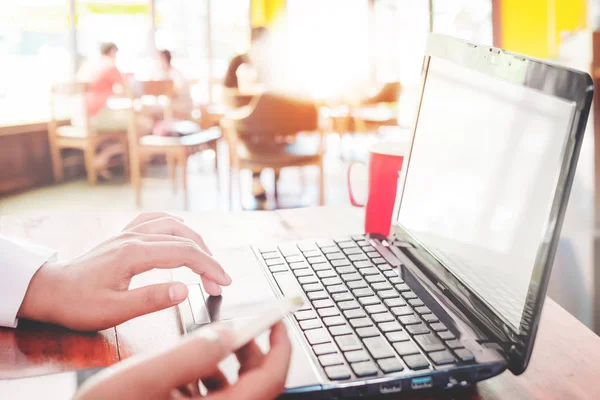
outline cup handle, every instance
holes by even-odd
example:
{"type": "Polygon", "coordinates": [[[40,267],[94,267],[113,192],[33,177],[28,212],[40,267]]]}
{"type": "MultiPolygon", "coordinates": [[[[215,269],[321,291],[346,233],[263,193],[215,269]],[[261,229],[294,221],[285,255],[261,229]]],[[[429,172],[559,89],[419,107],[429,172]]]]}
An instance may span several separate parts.
{"type": "Polygon", "coordinates": [[[350,180],[352,170],[355,165],[360,164],[364,165],[366,168],[366,163],[358,161],[353,161],[349,166],[347,170],[347,183],[349,198],[352,205],[356,207],[364,207],[365,205],[366,204],[361,204],[357,202],[352,190],[351,183],[351,178],[350,180]]]}

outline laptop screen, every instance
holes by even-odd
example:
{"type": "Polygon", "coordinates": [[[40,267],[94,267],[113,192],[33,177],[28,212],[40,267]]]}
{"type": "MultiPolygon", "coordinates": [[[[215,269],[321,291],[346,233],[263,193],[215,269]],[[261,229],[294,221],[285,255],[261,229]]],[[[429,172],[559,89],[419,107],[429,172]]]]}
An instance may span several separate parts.
{"type": "Polygon", "coordinates": [[[574,103],[470,69],[440,58],[431,57],[425,84],[398,220],[418,241],[438,258],[453,274],[473,291],[507,323],[518,331],[524,310],[530,283],[539,279],[532,275],[537,254],[544,237],[555,192],[563,153],[575,110],[574,103]]]}

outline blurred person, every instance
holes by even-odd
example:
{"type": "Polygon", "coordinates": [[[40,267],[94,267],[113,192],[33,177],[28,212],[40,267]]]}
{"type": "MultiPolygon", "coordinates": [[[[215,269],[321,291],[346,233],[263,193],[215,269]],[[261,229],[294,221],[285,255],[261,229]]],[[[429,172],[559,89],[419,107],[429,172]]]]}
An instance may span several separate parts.
{"type": "Polygon", "coordinates": [[[160,69],[158,78],[161,80],[172,80],[174,92],[171,104],[174,118],[181,119],[189,119],[193,108],[193,103],[191,95],[191,86],[189,81],[179,69],[175,68],[172,64],[172,55],[169,50],[163,49],[158,52],[159,64],[160,69]]]}

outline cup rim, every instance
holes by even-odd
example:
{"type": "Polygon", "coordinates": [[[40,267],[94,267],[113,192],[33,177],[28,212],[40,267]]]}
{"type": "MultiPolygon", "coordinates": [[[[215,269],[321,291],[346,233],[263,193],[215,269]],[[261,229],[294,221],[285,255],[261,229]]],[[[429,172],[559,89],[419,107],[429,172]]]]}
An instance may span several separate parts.
{"type": "Polygon", "coordinates": [[[370,153],[383,155],[403,157],[407,154],[410,143],[408,141],[392,140],[385,140],[375,143],[370,146],[370,153]]]}

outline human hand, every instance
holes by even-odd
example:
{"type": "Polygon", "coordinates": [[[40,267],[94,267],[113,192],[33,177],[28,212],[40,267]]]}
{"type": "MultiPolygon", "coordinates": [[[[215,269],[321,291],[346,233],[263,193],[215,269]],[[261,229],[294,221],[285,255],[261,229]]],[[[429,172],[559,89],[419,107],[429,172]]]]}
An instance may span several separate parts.
{"type": "Polygon", "coordinates": [[[162,213],[147,213],[139,216],[127,226],[121,234],[106,241],[95,248],[69,261],[55,264],[48,263],[41,267],[32,278],[17,317],[59,324],[72,329],[88,331],[112,327],[138,316],[173,306],[185,300],[188,294],[186,285],[179,282],[162,283],[129,290],[131,279],[136,275],[155,268],[169,269],[186,266],[200,275],[207,293],[218,296],[221,292],[220,285],[229,285],[232,280],[213,257],[199,234],[183,224],[182,219],[162,213]]]}
{"type": "Polygon", "coordinates": [[[273,399],[283,391],[291,357],[291,345],[284,324],[280,322],[272,328],[270,336],[270,351],[265,355],[253,341],[235,353],[240,364],[239,380],[231,386],[218,367],[218,363],[232,352],[232,333],[222,328],[208,327],[189,337],[172,349],[153,356],[132,357],[91,378],[76,395],[74,400],[117,399],[191,399],[222,400],[231,399],[264,400],[273,399]],[[206,397],[201,397],[195,389],[199,379],[209,391],[206,397]]]}

